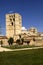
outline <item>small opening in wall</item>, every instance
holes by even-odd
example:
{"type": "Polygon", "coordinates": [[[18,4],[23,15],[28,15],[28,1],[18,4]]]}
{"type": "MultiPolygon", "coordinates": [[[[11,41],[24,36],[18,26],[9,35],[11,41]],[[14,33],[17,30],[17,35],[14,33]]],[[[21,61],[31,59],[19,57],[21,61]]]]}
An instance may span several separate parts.
{"type": "Polygon", "coordinates": [[[12,21],[11,17],[10,20],[11,21],[12,21]]]}
{"type": "Polygon", "coordinates": [[[33,38],[33,41],[35,41],[35,38],[33,38]]]}
{"type": "Polygon", "coordinates": [[[13,27],[13,22],[11,22],[11,23],[13,27]]]}

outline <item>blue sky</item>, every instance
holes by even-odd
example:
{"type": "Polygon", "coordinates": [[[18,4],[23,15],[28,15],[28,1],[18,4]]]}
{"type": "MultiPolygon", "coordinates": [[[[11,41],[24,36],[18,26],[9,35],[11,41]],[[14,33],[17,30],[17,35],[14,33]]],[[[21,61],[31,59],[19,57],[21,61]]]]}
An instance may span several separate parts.
{"type": "Polygon", "coordinates": [[[40,32],[43,32],[43,0],[0,0],[0,25],[2,29],[3,30],[0,29],[1,32],[2,30],[2,34],[5,35],[5,15],[8,13],[12,13],[10,12],[14,13],[18,13],[22,15],[22,22],[23,26],[27,28],[34,27],[38,28],[39,33],[40,32]]]}

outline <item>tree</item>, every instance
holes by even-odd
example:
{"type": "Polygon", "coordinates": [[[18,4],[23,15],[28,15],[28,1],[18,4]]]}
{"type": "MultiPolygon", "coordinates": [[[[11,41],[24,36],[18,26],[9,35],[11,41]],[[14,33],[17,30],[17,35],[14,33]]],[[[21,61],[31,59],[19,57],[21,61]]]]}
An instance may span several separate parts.
{"type": "Polygon", "coordinates": [[[22,43],[20,44],[23,44],[24,40],[25,39],[21,38],[22,43]]]}
{"type": "Polygon", "coordinates": [[[28,46],[30,42],[31,41],[27,41],[28,46]]]}
{"type": "Polygon", "coordinates": [[[14,41],[12,37],[11,36],[8,40],[9,45],[12,45],[14,41]]]}
{"type": "Polygon", "coordinates": [[[20,45],[20,39],[18,39],[17,38],[16,43],[20,45]]]}
{"type": "Polygon", "coordinates": [[[19,39],[16,40],[16,42],[17,44],[22,45],[24,41],[24,40],[19,33],[19,39]]]}
{"type": "Polygon", "coordinates": [[[22,45],[24,41],[24,39],[19,40],[21,39],[17,39],[16,42],[17,44],[22,45]]]}
{"type": "Polygon", "coordinates": [[[2,39],[0,42],[1,43],[1,47],[2,47],[3,43],[2,39]]]}

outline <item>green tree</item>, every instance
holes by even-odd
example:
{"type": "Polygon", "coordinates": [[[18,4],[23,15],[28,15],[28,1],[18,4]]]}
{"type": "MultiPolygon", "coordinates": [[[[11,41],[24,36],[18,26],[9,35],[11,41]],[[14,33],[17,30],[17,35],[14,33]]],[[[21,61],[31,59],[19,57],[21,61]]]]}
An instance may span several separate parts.
{"type": "Polygon", "coordinates": [[[18,39],[17,38],[16,43],[20,45],[20,39],[18,39]]]}
{"type": "Polygon", "coordinates": [[[30,42],[31,41],[27,41],[28,46],[30,42]]]}
{"type": "Polygon", "coordinates": [[[0,42],[1,43],[1,47],[2,47],[3,43],[2,39],[0,42]]]}
{"type": "Polygon", "coordinates": [[[14,40],[11,36],[8,40],[9,45],[12,45],[14,41],[14,40]]]}
{"type": "Polygon", "coordinates": [[[19,35],[19,39],[16,40],[16,43],[20,45],[22,45],[24,41],[24,39],[20,36],[22,35],[19,35]]]}
{"type": "Polygon", "coordinates": [[[21,38],[22,43],[20,44],[23,44],[24,40],[25,39],[21,38]]]}

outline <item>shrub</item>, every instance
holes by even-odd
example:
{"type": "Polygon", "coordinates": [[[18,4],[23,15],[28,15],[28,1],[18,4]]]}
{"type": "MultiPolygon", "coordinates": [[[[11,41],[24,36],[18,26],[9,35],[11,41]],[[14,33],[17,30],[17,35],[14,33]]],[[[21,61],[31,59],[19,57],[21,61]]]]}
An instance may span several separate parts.
{"type": "Polygon", "coordinates": [[[1,40],[0,44],[1,42],[1,47],[3,45],[3,41],[1,40]]]}
{"type": "Polygon", "coordinates": [[[11,36],[8,40],[9,45],[12,45],[14,41],[12,37],[11,36]]]}

